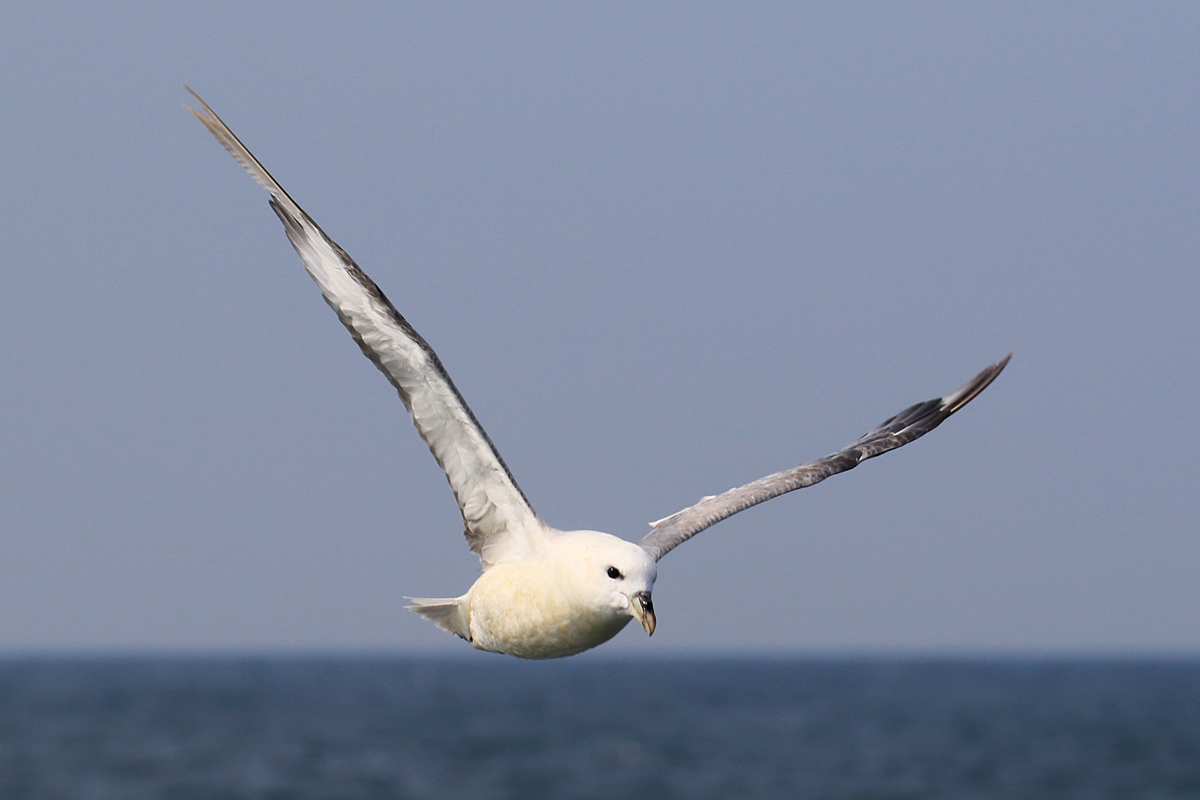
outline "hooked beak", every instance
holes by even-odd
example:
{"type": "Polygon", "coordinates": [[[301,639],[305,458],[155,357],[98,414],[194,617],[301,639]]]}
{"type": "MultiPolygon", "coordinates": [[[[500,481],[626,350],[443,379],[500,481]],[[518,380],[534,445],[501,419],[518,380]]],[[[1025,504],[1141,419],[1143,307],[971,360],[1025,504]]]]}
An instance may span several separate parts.
{"type": "Polygon", "coordinates": [[[649,635],[653,635],[656,625],[656,618],[650,592],[640,591],[630,596],[630,606],[632,615],[642,626],[649,635]]]}

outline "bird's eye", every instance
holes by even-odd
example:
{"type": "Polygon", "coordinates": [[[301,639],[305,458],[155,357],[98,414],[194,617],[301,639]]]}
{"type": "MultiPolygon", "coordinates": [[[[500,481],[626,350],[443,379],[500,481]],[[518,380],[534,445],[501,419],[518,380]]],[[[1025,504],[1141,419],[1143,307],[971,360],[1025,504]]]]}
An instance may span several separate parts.
{"type": "Polygon", "coordinates": [[[610,566],[607,570],[607,574],[609,578],[614,579],[621,579],[623,576],[621,572],[617,568],[610,566]]]}

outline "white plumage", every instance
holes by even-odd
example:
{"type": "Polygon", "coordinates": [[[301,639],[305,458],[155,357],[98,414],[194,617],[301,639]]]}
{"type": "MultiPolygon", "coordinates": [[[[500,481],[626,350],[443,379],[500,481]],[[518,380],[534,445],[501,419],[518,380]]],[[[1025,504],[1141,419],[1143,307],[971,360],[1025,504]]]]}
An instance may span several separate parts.
{"type": "Polygon", "coordinates": [[[652,530],[637,544],[597,531],[562,532],[545,524],[536,514],[434,352],[358,265],[307,215],[202,99],[193,94],[205,110],[190,109],[251,176],[272,194],[270,203],[309,274],[362,350],[395,387],[419,433],[446,474],[461,511],[469,548],[478,555],[484,572],[467,593],[457,598],[414,598],[411,610],[479,648],[525,658],[553,658],[575,654],[609,640],[634,618],[652,635],[656,622],[651,596],[658,560],[677,545],[720,520],[765,500],[815,483],[922,436],[972,400],[994,380],[1010,359],[991,365],[951,395],[911,406],[836,453],[702,500],[695,505],[652,523],[652,530]]]}

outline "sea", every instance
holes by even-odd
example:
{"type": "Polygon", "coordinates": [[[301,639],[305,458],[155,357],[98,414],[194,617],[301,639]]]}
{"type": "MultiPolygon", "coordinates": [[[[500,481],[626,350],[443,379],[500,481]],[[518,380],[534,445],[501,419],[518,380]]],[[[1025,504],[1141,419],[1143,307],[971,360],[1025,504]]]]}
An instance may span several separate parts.
{"type": "Polygon", "coordinates": [[[691,658],[643,660],[574,659],[533,664],[473,653],[479,658],[453,661],[383,657],[269,657],[11,658],[0,660],[0,800],[269,800],[627,798],[642,800],[768,798],[887,800],[1002,798],[1200,798],[1200,660],[691,658]]]}

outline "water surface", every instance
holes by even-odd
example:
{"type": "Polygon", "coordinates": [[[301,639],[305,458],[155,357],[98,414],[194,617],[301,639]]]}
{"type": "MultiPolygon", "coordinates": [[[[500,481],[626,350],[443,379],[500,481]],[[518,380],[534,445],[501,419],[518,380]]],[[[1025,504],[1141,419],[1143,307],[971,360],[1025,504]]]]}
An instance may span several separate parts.
{"type": "Polygon", "coordinates": [[[639,798],[643,800],[734,798],[1200,798],[1200,661],[1093,661],[571,660],[532,664],[481,656],[474,660],[256,658],[30,659],[0,661],[0,799],[19,800],[462,798],[639,798]]]}

